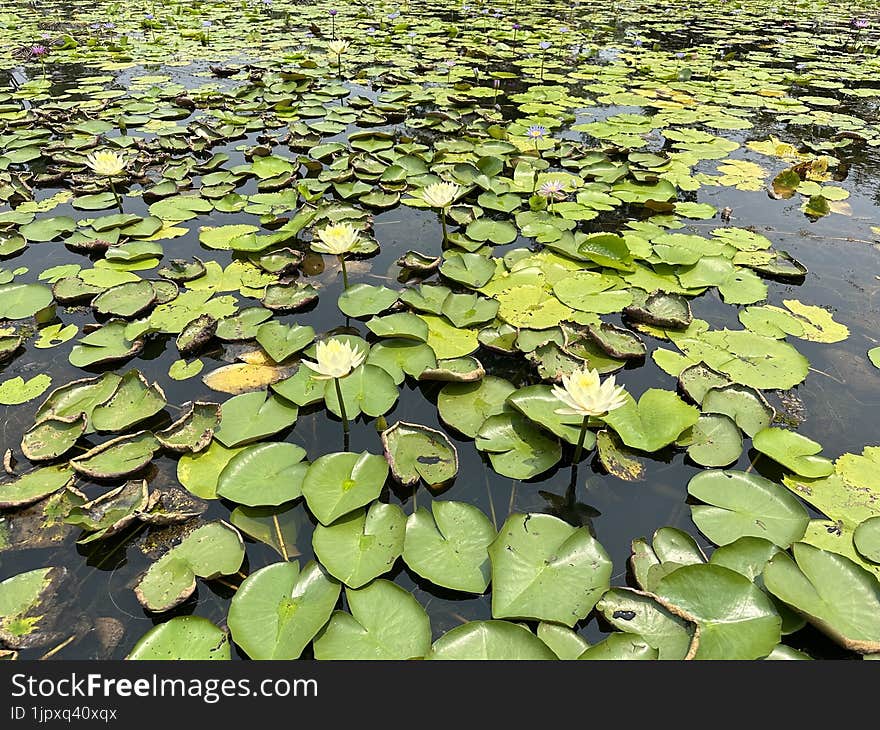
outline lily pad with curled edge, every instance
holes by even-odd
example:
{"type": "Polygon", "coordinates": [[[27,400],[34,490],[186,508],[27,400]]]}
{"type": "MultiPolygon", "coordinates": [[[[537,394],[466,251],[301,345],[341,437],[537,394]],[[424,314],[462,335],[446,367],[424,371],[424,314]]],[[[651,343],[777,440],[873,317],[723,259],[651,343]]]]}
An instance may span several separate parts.
{"type": "Polygon", "coordinates": [[[239,570],[244,559],[245,551],[241,536],[233,526],[221,521],[216,521],[202,526],[189,534],[176,546],[167,552],[144,572],[134,589],[138,600],[144,607],[153,612],[167,611],[185,601],[196,590],[196,577],[210,579],[232,574],[239,570]]]}
{"type": "Polygon", "coordinates": [[[146,480],[130,481],[94,499],[72,509],[64,521],[68,524],[76,526],[91,534],[79,540],[80,545],[114,535],[138,519],[139,513],[148,511],[159,498],[158,493],[150,494],[146,480]]]}
{"type": "Polygon", "coordinates": [[[575,660],[591,646],[584,638],[571,629],[554,623],[546,622],[540,622],[537,628],[537,634],[541,641],[551,649],[559,660],[575,660]]]}
{"type": "Polygon", "coordinates": [[[395,480],[403,486],[415,486],[422,480],[431,488],[437,488],[454,479],[458,471],[458,455],[455,447],[443,432],[420,425],[400,421],[380,434],[385,457],[395,480]]]}
{"type": "Polygon", "coordinates": [[[587,331],[589,335],[600,349],[613,358],[627,360],[644,358],[646,351],[645,345],[639,336],[628,330],[617,327],[609,323],[602,323],[597,326],[587,326],[587,331]]]}
{"type": "Polygon", "coordinates": [[[301,487],[308,465],[303,459],[306,454],[305,450],[294,444],[283,442],[271,442],[249,446],[232,457],[220,474],[217,487],[218,496],[246,506],[277,506],[301,496],[301,487]]]}
{"type": "Polygon", "coordinates": [[[108,372],[96,377],[75,380],[52,391],[38,409],[34,419],[38,423],[49,418],[67,418],[83,413],[89,418],[96,407],[105,402],[113,395],[122,379],[118,374],[108,372]]]}
{"type": "Polygon", "coordinates": [[[0,336],[0,363],[10,359],[23,343],[23,337],[16,335],[9,335],[7,336],[0,336]]]}
{"type": "Polygon", "coordinates": [[[54,567],[45,567],[14,575],[0,583],[0,639],[7,648],[20,649],[43,646],[55,640],[59,635],[55,628],[58,612],[52,610],[52,604],[67,573],[66,568],[54,567]]]}
{"type": "Polygon", "coordinates": [[[257,342],[276,363],[280,363],[295,353],[303,349],[314,340],[315,332],[311,326],[289,325],[280,322],[270,321],[259,326],[256,336],[257,342]]]}
{"type": "Polygon", "coordinates": [[[231,660],[231,649],[228,634],[207,619],[199,616],[176,616],[165,622],[156,625],[140,638],[126,658],[130,660],[231,660]]]}
{"type": "Polygon", "coordinates": [[[460,253],[456,250],[446,254],[444,262],[439,269],[442,275],[451,280],[468,287],[476,289],[485,285],[494,275],[496,268],[496,264],[494,260],[476,253],[460,253]]]}
{"type": "Polygon", "coordinates": [[[81,435],[85,432],[87,421],[85,413],[80,413],[66,417],[52,417],[44,419],[32,427],[23,435],[21,445],[22,452],[30,461],[37,461],[57,458],[71,449],[81,435]]]}
{"type": "Polygon", "coordinates": [[[209,343],[216,333],[218,322],[211,314],[203,314],[188,322],[177,336],[175,343],[179,353],[183,356],[189,356],[193,355],[202,349],[209,343]]]}
{"type": "Polygon", "coordinates": [[[257,391],[234,396],[222,404],[222,415],[219,429],[214,434],[217,441],[229,448],[240,446],[266,437],[292,426],[297,419],[298,407],[282,398],[270,395],[265,391],[257,391]]]}
{"type": "Polygon", "coordinates": [[[98,294],[104,290],[102,288],[85,282],[79,276],[66,276],[54,282],[52,288],[52,293],[56,301],[61,304],[71,304],[85,302],[90,302],[98,294]]]}
{"type": "Polygon", "coordinates": [[[763,573],[764,584],[770,593],[805,616],[808,621],[845,648],[864,654],[880,653],[880,585],[874,576],[843,555],[823,550],[799,541],[792,546],[793,559],[786,553],[779,553],[770,560],[763,573]]]}
{"type": "Polygon", "coordinates": [[[518,336],[518,329],[506,323],[501,322],[497,326],[493,325],[486,326],[480,329],[478,333],[478,340],[480,344],[491,350],[507,354],[512,353],[516,351],[516,343],[518,336]]]}
{"type": "Polygon", "coordinates": [[[405,269],[421,273],[428,273],[434,271],[441,265],[442,257],[433,257],[417,251],[409,250],[395,262],[405,269]]]}
{"type": "Polygon", "coordinates": [[[604,661],[637,660],[657,660],[660,653],[643,638],[622,632],[614,632],[602,641],[590,647],[579,656],[577,660],[600,660],[604,661]]]}
{"type": "Polygon", "coordinates": [[[158,275],[177,283],[185,283],[197,279],[205,274],[206,269],[204,264],[201,259],[194,257],[192,261],[184,259],[171,259],[168,264],[157,271],[158,275]]]}
{"type": "Polygon", "coordinates": [[[91,305],[98,314],[116,316],[126,318],[133,318],[149,309],[155,301],[155,291],[151,283],[145,280],[130,282],[111,287],[100,293],[92,300],[91,305]]]}
{"type": "MultiPolygon", "coordinates": [[[[564,343],[561,349],[555,342],[550,342],[539,347],[527,357],[540,363],[544,361],[547,368],[552,368],[551,364],[554,359],[558,360],[564,357],[568,361],[557,365],[562,374],[570,373],[574,369],[578,369],[584,366],[597,370],[601,374],[607,374],[619,370],[625,366],[625,361],[610,356],[597,346],[584,327],[565,323],[562,328],[564,343]]],[[[558,381],[561,376],[552,378],[558,381]]]]}
{"type": "Polygon", "coordinates": [[[771,277],[787,281],[796,281],[803,280],[808,272],[806,267],[784,250],[776,250],[767,252],[747,253],[737,254],[734,258],[734,263],[747,267],[764,276],[771,277]]]}
{"type": "Polygon", "coordinates": [[[555,660],[556,656],[550,648],[525,626],[507,621],[489,620],[487,621],[471,621],[452,629],[435,641],[425,658],[432,660],[555,660]]]}
{"type": "Polygon", "coordinates": [[[329,622],[314,640],[315,658],[321,660],[402,660],[421,658],[431,649],[431,630],[429,618],[423,607],[409,591],[389,581],[379,579],[360,589],[345,588],[346,599],[350,612],[334,611],[329,622]]]}
{"type": "Polygon", "coordinates": [[[306,284],[294,282],[290,284],[272,284],[266,287],[261,303],[264,307],[275,312],[282,312],[298,310],[304,308],[318,299],[318,290],[310,284],[306,284]]]}
{"type": "Polygon", "coordinates": [[[398,299],[399,293],[386,287],[358,283],[350,287],[341,294],[338,300],[339,309],[346,315],[350,317],[360,317],[378,314],[390,308],[398,299]]]}
{"type": "Polygon", "coordinates": [[[598,457],[601,465],[609,474],[626,481],[640,481],[644,479],[647,472],[644,461],[639,455],[625,446],[614,432],[608,429],[601,429],[595,437],[598,457]]]}
{"type": "Polygon", "coordinates": [[[808,512],[797,498],[781,486],[755,474],[736,471],[709,470],[698,474],[688,482],[688,494],[708,504],[691,506],[692,518],[699,529],[711,540],[718,545],[726,545],[743,536],[762,537],[784,548],[803,537],[809,520],[808,512]]]}
{"type": "Polygon", "coordinates": [[[0,258],[12,256],[24,250],[27,246],[27,242],[23,236],[15,234],[4,233],[0,235],[0,258]]]}
{"type": "Polygon", "coordinates": [[[383,339],[373,345],[366,360],[367,364],[379,367],[386,371],[393,379],[396,385],[400,385],[407,375],[418,377],[427,369],[437,367],[437,360],[433,351],[426,343],[399,338],[383,339]]]}
{"type": "MultiPolygon", "coordinates": [[[[346,377],[338,381],[344,402],[347,418],[352,419],[362,413],[372,417],[383,415],[389,411],[397,400],[399,393],[393,377],[380,367],[368,364],[360,365],[346,377]]],[[[328,410],[336,416],[341,418],[341,411],[335,383],[330,379],[324,382],[324,400],[328,410]]]]}
{"type": "Polygon", "coordinates": [[[269,251],[261,255],[256,255],[251,257],[251,261],[266,272],[278,275],[284,275],[291,274],[303,264],[304,254],[300,251],[289,248],[282,248],[269,251]]]}
{"type": "Polygon", "coordinates": [[[14,320],[30,318],[50,305],[53,299],[53,292],[48,287],[38,284],[30,284],[11,283],[0,286],[0,319],[9,319],[14,320]]]}
{"type": "Polygon", "coordinates": [[[457,328],[451,325],[444,317],[420,314],[419,316],[428,326],[427,343],[439,359],[450,359],[467,356],[479,348],[476,329],[466,328],[457,328]]]}
{"type": "Polygon", "coordinates": [[[364,451],[360,453],[344,452],[325,454],[310,464],[302,485],[302,491],[310,510],[321,523],[327,525],[344,515],[377,499],[388,477],[389,467],[387,461],[381,456],[364,451]]]}
{"type": "Polygon", "coordinates": [[[228,618],[228,625],[236,644],[253,660],[272,659],[290,660],[299,658],[305,648],[328,621],[338,600],[341,588],[340,584],[326,573],[320,565],[311,560],[300,572],[298,561],[271,564],[251,574],[242,583],[231,602],[228,618]]]}
{"type": "Polygon", "coordinates": [[[144,340],[138,337],[131,339],[125,334],[128,324],[125,320],[114,319],[109,321],[100,328],[81,337],[77,344],[73,346],[68,359],[72,365],[82,368],[129,359],[140,352],[144,346],[144,340]]]}
{"type": "Polygon", "coordinates": [[[359,509],[339,519],[329,526],[316,525],[312,538],[312,544],[317,558],[330,574],[350,588],[357,589],[390,570],[403,551],[406,517],[397,505],[374,502],[368,510],[359,509]]]}
{"type": "Polygon", "coordinates": [[[561,448],[557,440],[548,437],[525,417],[517,413],[503,413],[491,416],[484,421],[475,437],[475,446],[479,450],[487,453],[494,470],[500,474],[515,479],[529,479],[548,470],[558,463],[561,457],[561,448]]]}
{"type": "Polygon", "coordinates": [[[628,394],[624,405],[610,412],[601,419],[614,429],[626,445],[641,450],[651,452],[656,451],[674,442],[682,432],[696,423],[699,417],[699,410],[684,403],[674,392],[658,389],[648,389],[637,402],[628,394]]]}
{"type": "Polygon", "coordinates": [[[412,571],[436,585],[453,590],[474,593],[483,593],[489,585],[491,572],[488,550],[497,533],[487,516],[475,506],[460,502],[436,500],[431,504],[431,514],[423,507],[418,508],[406,521],[406,534],[403,550],[403,560],[412,571]]]}
{"type": "Polygon", "coordinates": [[[555,327],[562,321],[570,318],[574,311],[539,286],[526,285],[506,290],[498,294],[496,298],[499,302],[498,317],[514,327],[540,330],[555,327]]]}
{"type": "Polygon", "coordinates": [[[54,216],[35,220],[19,227],[19,234],[31,242],[46,242],[51,241],[64,234],[73,232],[76,228],[76,223],[73,218],[66,216],[54,216]]]}
{"type": "Polygon", "coordinates": [[[823,449],[820,444],[796,432],[780,428],[766,428],[753,435],[753,447],[757,450],[800,476],[814,479],[828,476],[834,472],[834,465],[831,460],[817,455],[823,449]]]}
{"type": "Polygon", "coordinates": [[[422,370],[417,376],[419,380],[428,381],[457,382],[475,382],[480,380],[485,376],[485,371],[480,361],[473,357],[466,356],[455,358],[435,361],[435,367],[429,367],[422,370]]]}
{"type": "Polygon", "coordinates": [[[642,639],[658,652],[658,660],[683,660],[688,653],[695,631],[694,625],[668,611],[649,594],[627,588],[611,588],[598,602],[596,608],[610,624],[620,631],[642,639]]]}
{"type": "Polygon", "coordinates": [[[429,338],[429,327],[423,318],[409,312],[404,312],[371,318],[366,324],[367,328],[376,335],[380,337],[399,338],[414,340],[424,342],[429,338]]]}
{"type": "Polygon", "coordinates": [[[610,585],[612,563],[604,549],[585,527],[573,527],[562,520],[547,514],[512,514],[506,521],[488,550],[491,562],[492,589],[492,615],[497,618],[533,619],[557,622],[572,627],[587,615],[610,585]]]}
{"type": "Polygon", "coordinates": [[[180,418],[165,429],[154,433],[157,439],[164,449],[178,453],[195,453],[204,450],[211,442],[214,432],[219,424],[221,416],[221,408],[218,404],[198,401],[191,404],[188,410],[183,413],[180,418]]]}
{"type": "Polygon", "coordinates": [[[749,387],[736,384],[710,387],[704,395],[702,402],[702,409],[704,413],[716,413],[728,415],[744,433],[751,437],[770,426],[775,415],[775,411],[769,404],[759,391],[749,387]]]}
{"type": "MultiPolygon", "coordinates": [[[[730,384],[731,379],[701,362],[694,365],[688,366],[678,374],[678,387],[689,399],[698,405],[702,403],[708,392],[713,388],[720,388],[730,384]]],[[[718,411],[730,415],[727,411],[718,411]]]]}
{"type": "Polygon", "coordinates": [[[125,374],[110,399],[93,409],[90,421],[91,426],[98,431],[120,432],[159,413],[167,405],[164,393],[156,383],[150,384],[138,370],[134,369],[125,374]]]}
{"type": "Polygon", "coordinates": [[[859,554],[868,560],[874,563],[880,563],[880,518],[870,518],[859,524],[854,533],[853,538],[854,545],[859,554]]]}
{"type": "Polygon", "coordinates": [[[697,626],[685,659],[751,660],[768,655],[780,641],[782,621],[770,598],[744,575],[719,565],[697,564],[677,568],[660,579],[654,592],[656,598],[669,612],[697,626]]]}
{"type": "Polygon", "coordinates": [[[510,410],[506,403],[507,397],[515,391],[515,387],[509,381],[493,376],[487,376],[478,382],[472,383],[451,383],[444,386],[438,395],[437,402],[440,417],[445,424],[454,428],[469,437],[475,437],[487,418],[510,410]]]}
{"type": "Polygon", "coordinates": [[[10,481],[0,484],[0,509],[6,509],[24,506],[38,501],[72,483],[74,476],[74,471],[65,465],[38,468],[25,473],[10,481]]]}
{"type": "Polygon", "coordinates": [[[634,302],[623,309],[624,314],[633,321],[649,325],[671,329],[683,329],[689,326],[693,318],[688,300],[679,294],[657,291],[650,294],[643,293],[639,290],[634,290],[634,302]]]}
{"type": "Polygon", "coordinates": [[[310,518],[300,501],[275,507],[256,507],[236,506],[230,514],[230,522],[248,537],[267,545],[277,552],[280,557],[286,561],[301,554],[297,546],[297,536],[305,525],[310,523],[310,518]]]}
{"type": "Polygon", "coordinates": [[[150,463],[154,454],[161,446],[152,433],[144,430],[135,434],[119,437],[108,441],[70,460],[70,465],[78,474],[94,479],[115,479],[135,473],[150,463]]]}
{"type": "Polygon", "coordinates": [[[732,464],[738,460],[742,453],[743,446],[741,433],[734,421],[729,416],[722,414],[702,413],[697,422],[686,436],[687,454],[695,463],[708,467],[723,467],[732,464]]]}
{"type": "MultiPolygon", "coordinates": [[[[561,415],[556,413],[557,410],[564,408],[564,404],[554,395],[550,386],[540,384],[514,390],[507,398],[506,402],[533,422],[544,428],[556,436],[571,444],[577,444],[581,430],[582,418],[578,416],[561,415]]],[[[583,445],[589,451],[595,444],[595,435],[589,430],[585,435],[583,445]]]]}

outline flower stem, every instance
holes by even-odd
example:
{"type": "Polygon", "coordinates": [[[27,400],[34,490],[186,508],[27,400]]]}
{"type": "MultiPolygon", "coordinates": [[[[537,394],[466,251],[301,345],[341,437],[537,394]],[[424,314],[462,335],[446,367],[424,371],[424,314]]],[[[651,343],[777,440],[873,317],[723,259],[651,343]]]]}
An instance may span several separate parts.
{"type": "Polygon", "coordinates": [[[349,422],[347,416],[339,378],[334,378],[335,387],[339,403],[341,417],[343,424],[343,430],[344,434],[349,434],[349,422]]]}
{"type": "Polygon", "coordinates": [[[341,265],[343,280],[344,289],[347,290],[349,285],[348,284],[347,270],[346,267],[344,254],[339,254],[339,260],[341,265]]]}
{"type": "Polygon", "coordinates": [[[123,208],[122,201],[117,191],[114,183],[112,177],[109,179],[111,190],[113,194],[118,208],[120,213],[124,213],[123,208]]]}
{"type": "Polygon", "coordinates": [[[575,466],[579,462],[582,453],[586,432],[587,432],[588,416],[585,416],[581,425],[581,428],[574,456],[573,463],[575,466]]]}
{"type": "Polygon", "coordinates": [[[447,232],[446,213],[446,209],[442,208],[440,212],[442,228],[442,235],[443,239],[442,242],[444,246],[447,242],[447,232]]]}

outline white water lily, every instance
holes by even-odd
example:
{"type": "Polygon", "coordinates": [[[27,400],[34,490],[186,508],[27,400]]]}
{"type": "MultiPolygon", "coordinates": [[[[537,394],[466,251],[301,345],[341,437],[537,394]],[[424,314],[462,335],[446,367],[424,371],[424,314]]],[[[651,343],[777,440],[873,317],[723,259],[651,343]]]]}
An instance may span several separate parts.
{"type": "Polygon", "coordinates": [[[125,169],[125,160],[119,155],[112,151],[98,151],[88,155],[86,159],[86,164],[97,174],[103,176],[112,177],[121,174],[125,169]]]}
{"type": "Polygon", "coordinates": [[[422,197],[431,207],[436,208],[444,209],[450,205],[458,195],[461,189],[456,183],[440,182],[426,186],[422,192],[422,197]]]}
{"type": "Polygon", "coordinates": [[[316,363],[303,359],[302,364],[314,371],[313,378],[319,380],[339,379],[346,376],[365,360],[366,353],[346,342],[336,339],[332,339],[320,342],[316,346],[316,363]]]}
{"type": "Polygon", "coordinates": [[[604,415],[626,404],[626,392],[624,387],[616,385],[614,375],[601,382],[598,371],[594,369],[585,368],[563,377],[563,387],[553,385],[553,393],[566,407],[555,410],[556,415],[578,415],[584,417],[604,415]]]}
{"type": "Polygon", "coordinates": [[[343,54],[347,51],[350,46],[349,41],[338,39],[339,40],[334,40],[328,43],[328,50],[335,55],[339,56],[343,54]]]}
{"type": "Polygon", "coordinates": [[[311,248],[315,251],[339,256],[352,251],[356,246],[359,240],[359,232],[349,224],[333,224],[317,231],[319,241],[312,241],[311,248]]]}

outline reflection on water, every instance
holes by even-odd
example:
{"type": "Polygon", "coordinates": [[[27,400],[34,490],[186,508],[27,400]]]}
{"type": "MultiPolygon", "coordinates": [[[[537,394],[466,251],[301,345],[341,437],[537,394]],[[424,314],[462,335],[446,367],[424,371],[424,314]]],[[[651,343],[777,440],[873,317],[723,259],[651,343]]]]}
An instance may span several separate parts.
{"type": "MultiPolygon", "coordinates": [[[[682,198],[733,209],[732,225],[752,227],[803,263],[811,272],[802,285],[770,282],[770,302],[793,298],[827,307],[852,333],[846,341],[832,346],[797,342],[813,367],[807,382],[797,388],[799,431],[823,444],[825,455],[834,458],[844,451],[858,451],[876,435],[874,411],[880,403],[880,372],[866,361],[865,351],[878,344],[878,250],[870,229],[880,198],[878,153],[861,150],[845,161],[852,216],[832,215],[811,223],[803,216],[796,201],[772,200],[762,192],[745,193],[728,187],[705,187],[682,198]]],[[[450,432],[460,456],[460,475],[439,497],[475,503],[499,526],[511,512],[551,512],[575,524],[588,524],[614,560],[613,584],[624,583],[631,541],[667,524],[695,533],[684,486],[699,469],[682,454],[666,450],[647,458],[647,479],[632,484],[605,474],[593,460],[582,463],[573,495],[568,491],[570,471],[562,466],[526,483],[498,476],[468,438],[450,432]]],[[[132,586],[157,552],[150,530],[138,527],[112,539],[74,548],[75,532],[53,547],[0,553],[0,578],[49,564],[68,566],[79,593],[70,599],[72,634],[85,625],[86,638],[59,655],[66,658],[105,656],[122,657],[154,621],[136,601],[132,586]]],[[[350,266],[350,281],[396,286],[399,269],[395,261],[410,248],[428,250],[428,242],[440,240],[440,222],[434,213],[400,207],[374,215],[374,232],[382,250],[367,264],[350,266]]],[[[755,24],[750,35],[735,43],[719,42],[711,25],[692,17],[673,32],[628,30],[623,24],[596,43],[629,41],[632,34],[671,51],[721,44],[720,53],[752,54],[773,48],[760,33],[776,21],[755,24]]],[[[489,599],[436,588],[409,571],[401,562],[388,578],[413,591],[430,616],[435,637],[463,621],[490,618],[489,599]]],[[[171,337],[152,341],[133,364],[162,385],[170,403],[218,399],[198,378],[181,382],[167,378],[168,367],[179,357],[171,337]]],[[[312,310],[278,317],[283,322],[310,325],[319,333],[342,325],[336,302],[342,287],[338,269],[328,256],[307,277],[321,288],[321,296],[312,310]]],[[[278,436],[304,447],[310,460],[343,446],[340,425],[320,407],[302,408],[296,426],[278,436]]],[[[56,385],[83,375],[67,363],[71,342],[50,350],[33,350],[0,368],[3,378],[48,371],[56,385]]],[[[441,429],[435,402],[441,383],[407,383],[386,421],[406,420],[441,429]]],[[[191,612],[223,624],[235,584],[199,581],[196,596],[160,619],[191,612]]],[[[34,281],[41,269],[84,260],[60,244],[35,244],[6,265],[29,267],[22,281],[34,281]]],[[[648,357],[642,367],[628,368],[617,377],[636,398],[650,387],[670,387],[670,378],[648,357]]],[[[42,398],[22,406],[5,408],[0,450],[17,447],[42,398]]],[[[735,308],[722,303],[713,290],[692,302],[694,314],[716,327],[738,327],[735,308]]],[[[480,352],[486,370],[523,386],[538,380],[519,359],[480,352]]],[[[203,250],[194,224],[188,234],[167,244],[167,258],[212,257],[227,265],[229,253],[203,250]]],[[[784,126],[777,116],[760,110],[749,116],[756,128],[725,135],[740,142],[782,133],[784,126]]],[[[298,528],[295,548],[302,563],[313,558],[311,535],[314,524],[301,502],[295,506],[298,528]]],[[[378,450],[376,423],[361,419],[352,427],[350,450],[378,450]]],[[[415,492],[387,487],[381,499],[402,504],[407,514],[433,497],[424,487],[415,492]]],[[[60,90],[97,71],[87,64],[69,64],[50,70],[60,90]]],[[[168,73],[176,84],[192,87],[204,84],[203,64],[149,71],[168,73]]],[[[176,484],[176,460],[166,455],[157,459],[147,477],[153,485],[176,484]]],[[[276,561],[278,554],[264,544],[248,541],[245,573],[276,561]]],[[[640,107],[608,105],[573,110],[579,124],[624,112],[640,112],[640,107]]],[[[747,450],[735,467],[775,477],[774,466],[747,450]]],[[[227,168],[246,162],[241,148],[257,144],[258,132],[221,148],[230,156],[227,168]]],[[[814,655],[839,655],[823,637],[808,630],[798,635],[814,655]]],[[[876,121],[876,104],[866,99],[844,103],[838,111],[876,121]]],[[[212,212],[196,222],[212,226],[253,222],[250,215],[212,212]]],[[[618,210],[586,223],[585,230],[614,230],[624,219],[618,210]]],[[[587,63],[614,63],[623,51],[609,46],[596,49],[587,63]]],[[[93,321],[90,311],[65,310],[63,320],[81,327],[93,321]]],[[[234,504],[212,501],[205,517],[226,520],[234,504]]],[[[578,627],[589,641],[598,640],[604,627],[592,618],[578,627]]],[[[22,68],[0,73],[0,83],[15,87],[25,79],[22,68]]],[[[220,347],[201,356],[207,372],[224,362],[220,347]]],[[[118,73],[115,86],[124,88],[143,71],[139,67],[118,73]]],[[[707,233],[719,225],[717,220],[691,222],[684,231],[707,233]]],[[[139,198],[128,198],[126,211],[147,216],[147,205],[139,198]]],[[[84,486],[83,491],[91,499],[117,483],[84,486]]],[[[508,95],[528,88],[514,77],[503,82],[508,95]]],[[[352,94],[376,98],[370,86],[351,84],[352,94]]],[[[52,213],[82,218],[83,213],[63,204],[52,213]]],[[[145,426],[160,427],[176,415],[170,410],[145,426]]],[[[362,321],[348,320],[346,326],[364,336],[369,334],[362,321]]],[[[733,157],[760,162],[760,157],[743,147],[733,157]]],[[[804,140],[822,141],[824,130],[804,130],[804,140]]],[[[238,189],[242,194],[257,192],[253,180],[238,189]]],[[[507,119],[518,113],[512,104],[500,109],[507,119]]],[[[495,253],[533,242],[522,238],[495,253]]],[[[232,88],[236,81],[213,80],[219,88],[232,88]]],[[[59,191],[48,188],[37,193],[40,200],[59,191]]],[[[343,140],[354,127],[325,141],[343,140]]],[[[397,125],[370,128],[401,131],[397,125]]],[[[570,462],[570,446],[561,463],[570,462]]],[[[410,130],[417,139],[426,132],[410,130]]]]}

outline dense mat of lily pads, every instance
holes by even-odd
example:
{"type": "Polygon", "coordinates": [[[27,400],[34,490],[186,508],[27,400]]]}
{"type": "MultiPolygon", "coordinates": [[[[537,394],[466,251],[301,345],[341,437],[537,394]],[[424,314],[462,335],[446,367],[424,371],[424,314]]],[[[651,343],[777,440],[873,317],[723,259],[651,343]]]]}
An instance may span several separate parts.
{"type": "MultiPolygon", "coordinates": [[[[853,657],[880,653],[880,447],[858,442],[834,460],[770,404],[814,376],[802,346],[846,341],[851,332],[840,316],[795,295],[774,299],[767,283],[786,282],[790,292],[812,275],[797,259],[731,209],[696,201],[698,191],[716,189],[798,203],[804,222],[849,214],[846,160],[879,146],[877,17],[854,15],[850,4],[706,3],[568,3],[304,5],[268,0],[239,4],[166,1],[143,6],[83,2],[78,13],[0,8],[0,347],[5,479],[0,485],[0,655],[75,657],[85,635],[97,633],[108,654],[138,658],[262,658],[799,659],[798,632],[821,632],[853,657]],[[467,489],[484,476],[459,468],[466,448],[518,490],[537,490],[546,474],[572,475],[567,500],[581,499],[587,473],[610,476],[628,490],[652,480],[653,456],[676,454],[703,469],[680,487],[693,529],[659,527],[650,540],[634,534],[629,566],[615,565],[588,524],[555,514],[483,511],[467,489]],[[125,625],[76,606],[77,556],[99,543],[146,553],[150,565],[126,586],[155,625],[125,625]],[[403,571],[453,602],[488,595],[491,616],[439,632],[426,607],[395,578],[403,571]],[[377,226],[406,219],[408,240],[381,272],[377,226]],[[230,591],[223,617],[187,615],[197,592],[220,584],[230,591]],[[667,380],[633,398],[627,387],[642,364],[658,365],[667,380]],[[324,434],[303,449],[297,425],[317,413],[324,434]],[[694,314],[710,298],[730,314],[722,326],[694,314]],[[581,629],[595,617],[608,635],[590,646],[581,629]],[[779,480],[753,470],[755,458],[775,462],[779,480]],[[297,559],[304,529],[315,559],[297,559]],[[754,127],[757,115],[775,120],[773,135],[754,127]],[[419,404],[396,416],[402,392],[419,404]],[[167,351],[176,354],[161,371],[151,362],[167,351]]],[[[880,367],[880,347],[855,355],[880,367]]]]}

